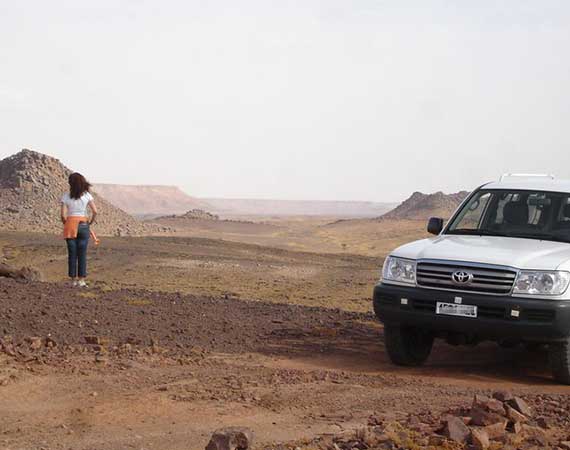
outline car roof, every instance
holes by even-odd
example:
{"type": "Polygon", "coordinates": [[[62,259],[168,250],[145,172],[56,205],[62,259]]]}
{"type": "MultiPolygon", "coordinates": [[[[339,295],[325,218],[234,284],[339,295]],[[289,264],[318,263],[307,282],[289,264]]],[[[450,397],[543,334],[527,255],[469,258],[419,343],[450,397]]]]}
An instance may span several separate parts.
{"type": "Polygon", "coordinates": [[[545,177],[521,178],[523,177],[507,177],[505,179],[488,183],[480,188],[487,189],[514,190],[530,190],[556,192],[570,193],[570,180],[558,179],[553,179],[545,177]]]}

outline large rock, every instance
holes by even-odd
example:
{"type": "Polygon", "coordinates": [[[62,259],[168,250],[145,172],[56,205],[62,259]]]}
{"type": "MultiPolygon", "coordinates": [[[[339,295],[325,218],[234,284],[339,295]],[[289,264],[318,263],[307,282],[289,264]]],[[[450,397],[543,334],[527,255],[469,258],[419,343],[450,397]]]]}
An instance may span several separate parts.
{"type": "Polygon", "coordinates": [[[250,429],[241,427],[228,427],[215,431],[205,450],[248,450],[252,448],[253,439],[254,437],[253,433],[250,429]]]}

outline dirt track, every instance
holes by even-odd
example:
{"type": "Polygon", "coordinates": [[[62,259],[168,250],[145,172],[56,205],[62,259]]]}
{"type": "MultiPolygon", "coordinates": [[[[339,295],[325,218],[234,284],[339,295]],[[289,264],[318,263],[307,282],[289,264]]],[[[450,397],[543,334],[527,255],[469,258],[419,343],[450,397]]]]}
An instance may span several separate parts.
{"type": "Polygon", "coordinates": [[[438,345],[427,367],[420,369],[399,369],[389,364],[381,344],[382,331],[371,315],[328,309],[131,290],[107,291],[78,291],[53,283],[22,283],[0,279],[0,329],[5,351],[0,357],[0,410],[4,412],[0,432],[1,449],[95,449],[140,448],[173,450],[203,448],[211,431],[221,425],[248,425],[257,432],[259,442],[288,441],[363,425],[370,416],[404,419],[408,413],[436,414],[451,407],[468,404],[473,393],[508,387],[532,400],[539,394],[568,398],[570,388],[553,384],[548,377],[545,358],[518,350],[505,351],[491,344],[469,349],[438,345]],[[32,336],[42,338],[40,349],[33,348],[32,336]],[[99,337],[99,343],[86,344],[86,336],[99,337]]]}

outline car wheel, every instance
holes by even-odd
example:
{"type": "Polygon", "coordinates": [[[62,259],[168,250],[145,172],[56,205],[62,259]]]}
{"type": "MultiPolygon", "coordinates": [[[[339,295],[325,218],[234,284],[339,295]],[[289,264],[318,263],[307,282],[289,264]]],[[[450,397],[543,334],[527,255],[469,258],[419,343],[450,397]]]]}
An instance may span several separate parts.
{"type": "Polygon", "coordinates": [[[425,363],[431,352],[434,340],[433,334],[419,328],[396,325],[385,325],[384,329],[385,343],[387,352],[392,362],[398,365],[407,366],[419,366],[425,363]]]}
{"type": "Polygon", "coordinates": [[[549,359],[552,373],[555,380],[561,383],[570,384],[570,338],[568,338],[563,342],[557,342],[549,345],[549,359]]]}

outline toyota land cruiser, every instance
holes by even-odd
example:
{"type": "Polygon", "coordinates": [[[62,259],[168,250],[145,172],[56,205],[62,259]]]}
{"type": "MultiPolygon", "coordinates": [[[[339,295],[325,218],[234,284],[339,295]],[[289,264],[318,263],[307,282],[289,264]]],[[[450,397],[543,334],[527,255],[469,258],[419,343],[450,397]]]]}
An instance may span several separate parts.
{"type": "Polygon", "coordinates": [[[376,315],[384,324],[386,350],[392,362],[399,365],[414,366],[423,364],[429,356],[435,338],[442,338],[453,344],[476,344],[486,339],[504,343],[547,346],[552,373],[557,381],[570,384],[570,214],[570,181],[558,180],[551,176],[505,175],[497,182],[492,182],[479,187],[468,196],[445,225],[443,218],[429,218],[428,232],[437,236],[405,244],[393,251],[384,262],[381,281],[374,287],[373,304],[376,315]]]}

